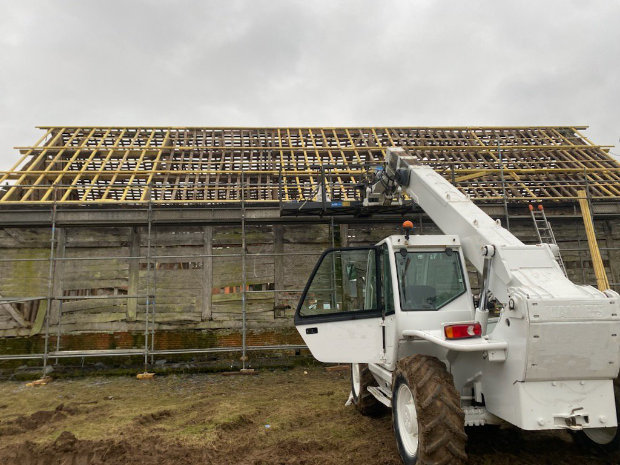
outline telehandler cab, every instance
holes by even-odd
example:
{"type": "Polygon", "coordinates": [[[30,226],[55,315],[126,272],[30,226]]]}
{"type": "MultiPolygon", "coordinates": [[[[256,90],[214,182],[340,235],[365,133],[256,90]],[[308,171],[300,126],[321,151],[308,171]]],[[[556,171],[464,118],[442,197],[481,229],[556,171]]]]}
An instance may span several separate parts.
{"type": "Polygon", "coordinates": [[[362,414],[371,415],[384,406],[392,408],[393,426],[400,456],[405,464],[462,464],[466,460],[464,427],[506,422],[526,430],[569,429],[601,448],[617,448],[620,442],[617,411],[620,389],[616,381],[620,365],[620,296],[612,290],[601,292],[590,286],[577,285],[568,280],[557,262],[558,246],[548,244],[526,245],[490,217],[441,176],[398,148],[389,148],[384,166],[375,173],[373,181],[365,190],[365,206],[393,204],[406,194],[417,203],[446,235],[412,235],[413,225],[405,221],[405,234],[389,236],[374,246],[332,249],[322,254],[305,288],[295,314],[295,325],[315,358],[323,362],[351,363],[351,400],[362,414]],[[483,287],[475,306],[466,270],[466,257],[482,276],[483,287]],[[498,311],[498,316],[489,317],[490,302],[498,311]]]}

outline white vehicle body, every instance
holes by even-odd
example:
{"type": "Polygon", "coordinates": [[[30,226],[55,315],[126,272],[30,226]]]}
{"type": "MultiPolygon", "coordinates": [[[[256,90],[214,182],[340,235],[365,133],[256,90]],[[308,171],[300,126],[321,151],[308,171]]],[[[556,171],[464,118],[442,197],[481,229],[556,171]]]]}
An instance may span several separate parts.
{"type": "MultiPolygon", "coordinates": [[[[315,357],[322,362],[367,363],[379,386],[368,389],[382,403],[391,406],[393,374],[398,361],[412,354],[430,355],[444,362],[460,395],[466,426],[505,421],[525,430],[571,429],[575,430],[617,427],[613,382],[620,368],[620,299],[617,293],[574,284],[565,277],[555,258],[556,251],[549,244],[525,245],[429,167],[420,166],[400,149],[389,149],[387,162],[392,174],[406,169],[405,182],[397,186],[418,204],[446,235],[393,235],[368,249],[369,262],[378,261],[376,289],[382,290],[383,300],[376,296],[376,304],[363,311],[332,311],[346,304],[323,304],[322,311],[308,310],[313,279],[322,265],[318,264],[300,302],[295,320],[298,330],[315,357]],[[424,253],[440,253],[459,257],[461,270],[466,269],[466,257],[485,279],[481,306],[475,309],[466,271],[462,273],[464,291],[436,309],[411,311],[401,301],[401,282],[411,273],[409,253],[422,264],[424,253]],[[479,321],[483,331],[482,336],[465,339],[447,339],[443,329],[449,323],[479,321]],[[500,304],[499,316],[490,319],[486,306],[487,292],[500,304]]],[[[342,270],[331,264],[336,276],[353,276],[345,285],[358,285],[360,280],[353,269],[342,270]]],[[[370,287],[373,264],[369,266],[365,285],[370,287]]],[[[435,294],[427,299],[434,306],[438,298],[435,294]]],[[[374,290],[364,290],[366,302],[374,290]]],[[[379,198],[391,200],[388,192],[379,198]]],[[[334,252],[342,257],[349,252],[334,252]]],[[[326,252],[323,263],[331,256],[326,252]]]]}

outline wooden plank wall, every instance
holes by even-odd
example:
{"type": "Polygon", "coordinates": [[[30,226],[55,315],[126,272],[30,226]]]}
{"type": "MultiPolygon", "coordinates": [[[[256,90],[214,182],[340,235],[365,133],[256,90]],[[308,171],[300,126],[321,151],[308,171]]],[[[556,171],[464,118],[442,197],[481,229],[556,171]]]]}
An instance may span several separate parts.
{"type": "Polygon", "coordinates": [[[127,314],[127,300],[124,296],[128,293],[129,262],[127,258],[130,254],[128,244],[130,228],[89,228],[88,230],[68,229],[64,232],[65,239],[64,254],[66,259],[77,258],[81,260],[67,260],[62,262],[62,270],[57,270],[54,281],[57,296],[72,297],[77,299],[62,301],[57,310],[51,313],[50,324],[54,329],[59,322],[58,311],[62,313],[60,323],[63,334],[81,330],[85,326],[94,331],[112,331],[125,322],[127,314]],[[119,296],[111,299],[88,299],[88,297],[103,297],[105,296],[119,296]]]}
{"type": "MultiPolygon", "coordinates": [[[[0,230],[0,259],[17,261],[0,261],[0,297],[15,297],[48,296],[48,272],[50,249],[50,229],[4,229],[0,230]]],[[[0,335],[7,336],[22,335],[27,336],[37,332],[41,325],[36,318],[41,310],[45,311],[45,302],[33,301],[28,303],[18,304],[5,304],[0,307],[0,335]],[[21,322],[12,315],[15,311],[22,318],[21,322]]]]}
{"type": "MultiPolygon", "coordinates": [[[[173,330],[240,329],[242,311],[241,230],[234,226],[153,227],[150,246],[151,260],[129,257],[146,256],[149,248],[146,228],[116,227],[71,228],[58,232],[57,255],[81,260],[57,262],[52,294],[73,298],[53,305],[50,319],[52,334],[60,327],[63,334],[106,332],[143,331],[147,292],[155,296],[155,330],[173,330]],[[141,295],[139,299],[127,297],[141,295]]],[[[249,329],[292,328],[292,317],[300,294],[321,252],[332,245],[329,225],[304,225],[248,226],[246,236],[247,325],[249,329]]],[[[48,296],[48,260],[35,261],[0,261],[0,297],[48,296]]],[[[595,283],[582,221],[573,219],[551,220],[570,278],[577,283],[595,283]]],[[[50,230],[45,228],[0,229],[0,258],[5,259],[45,259],[49,257],[50,230]]],[[[46,300],[36,302],[0,305],[0,337],[41,334],[46,300]]],[[[595,228],[610,283],[620,282],[620,250],[610,250],[620,246],[620,220],[595,220],[595,228]]],[[[336,225],[333,240],[336,245],[362,245],[375,243],[386,236],[400,231],[399,225],[336,225]]],[[[536,243],[536,234],[530,218],[511,222],[511,230],[526,243],[536,243]]],[[[438,229],[428,220],[413,217],[418,233],[439,234],[438,229]]],[[[478,289],[478,274],[469,269],[473,289],[478,289]]]]}

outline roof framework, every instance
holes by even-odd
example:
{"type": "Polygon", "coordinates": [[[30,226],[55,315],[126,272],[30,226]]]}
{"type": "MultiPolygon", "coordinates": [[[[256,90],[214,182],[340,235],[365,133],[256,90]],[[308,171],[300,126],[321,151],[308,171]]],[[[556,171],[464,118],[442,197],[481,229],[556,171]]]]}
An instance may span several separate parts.
{"type": "Polygon", "coordinates": [[[583,127],[370,127],[310,128],[306,127],[254,128],[162,127],[41,127],[45,134],[33,145],[19,148],[21,156],[11,170],[0,172],[0,205],[56,204],[223,204],[243,201],[251,203],[310,200],[316,197],[320,182],[325,182],[331,200],[353,201],[359,199],[355,186],[368,171],[382,162],[387,147],[398,146],[405,148],[438,171],[477,202],[557,200],[564,201],[577,199],[577,191],[586,188],[592,199],[617,201],[620,197],[620,165],[608,155],[606,147],[594,144],[581,134],[583,127]]]}

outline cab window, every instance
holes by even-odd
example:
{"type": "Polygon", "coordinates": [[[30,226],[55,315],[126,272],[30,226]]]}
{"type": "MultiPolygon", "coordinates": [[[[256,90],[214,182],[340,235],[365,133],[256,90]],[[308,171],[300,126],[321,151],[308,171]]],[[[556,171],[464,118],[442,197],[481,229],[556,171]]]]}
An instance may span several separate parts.
{"type": "Polygon", "coordinates": [[[302,301],[298,308],[298,314],[302,317],[321,316],[344,313],[374,311],[378,310],[378,291],[376,255],[376,248],[360,248],[358,249],[336,249],[325,253],[312,276],[302,301]]]}
{"type": "Polygon", "coordinates": [[[451,249],[447,249],[443,251],[427,252],[420,251],[396,252],[395,257],[401,307],[403,311],[427,310],[437,310],[444,306],[461,295],[466,291],[464,276],[459,254],[451,249]]]}

